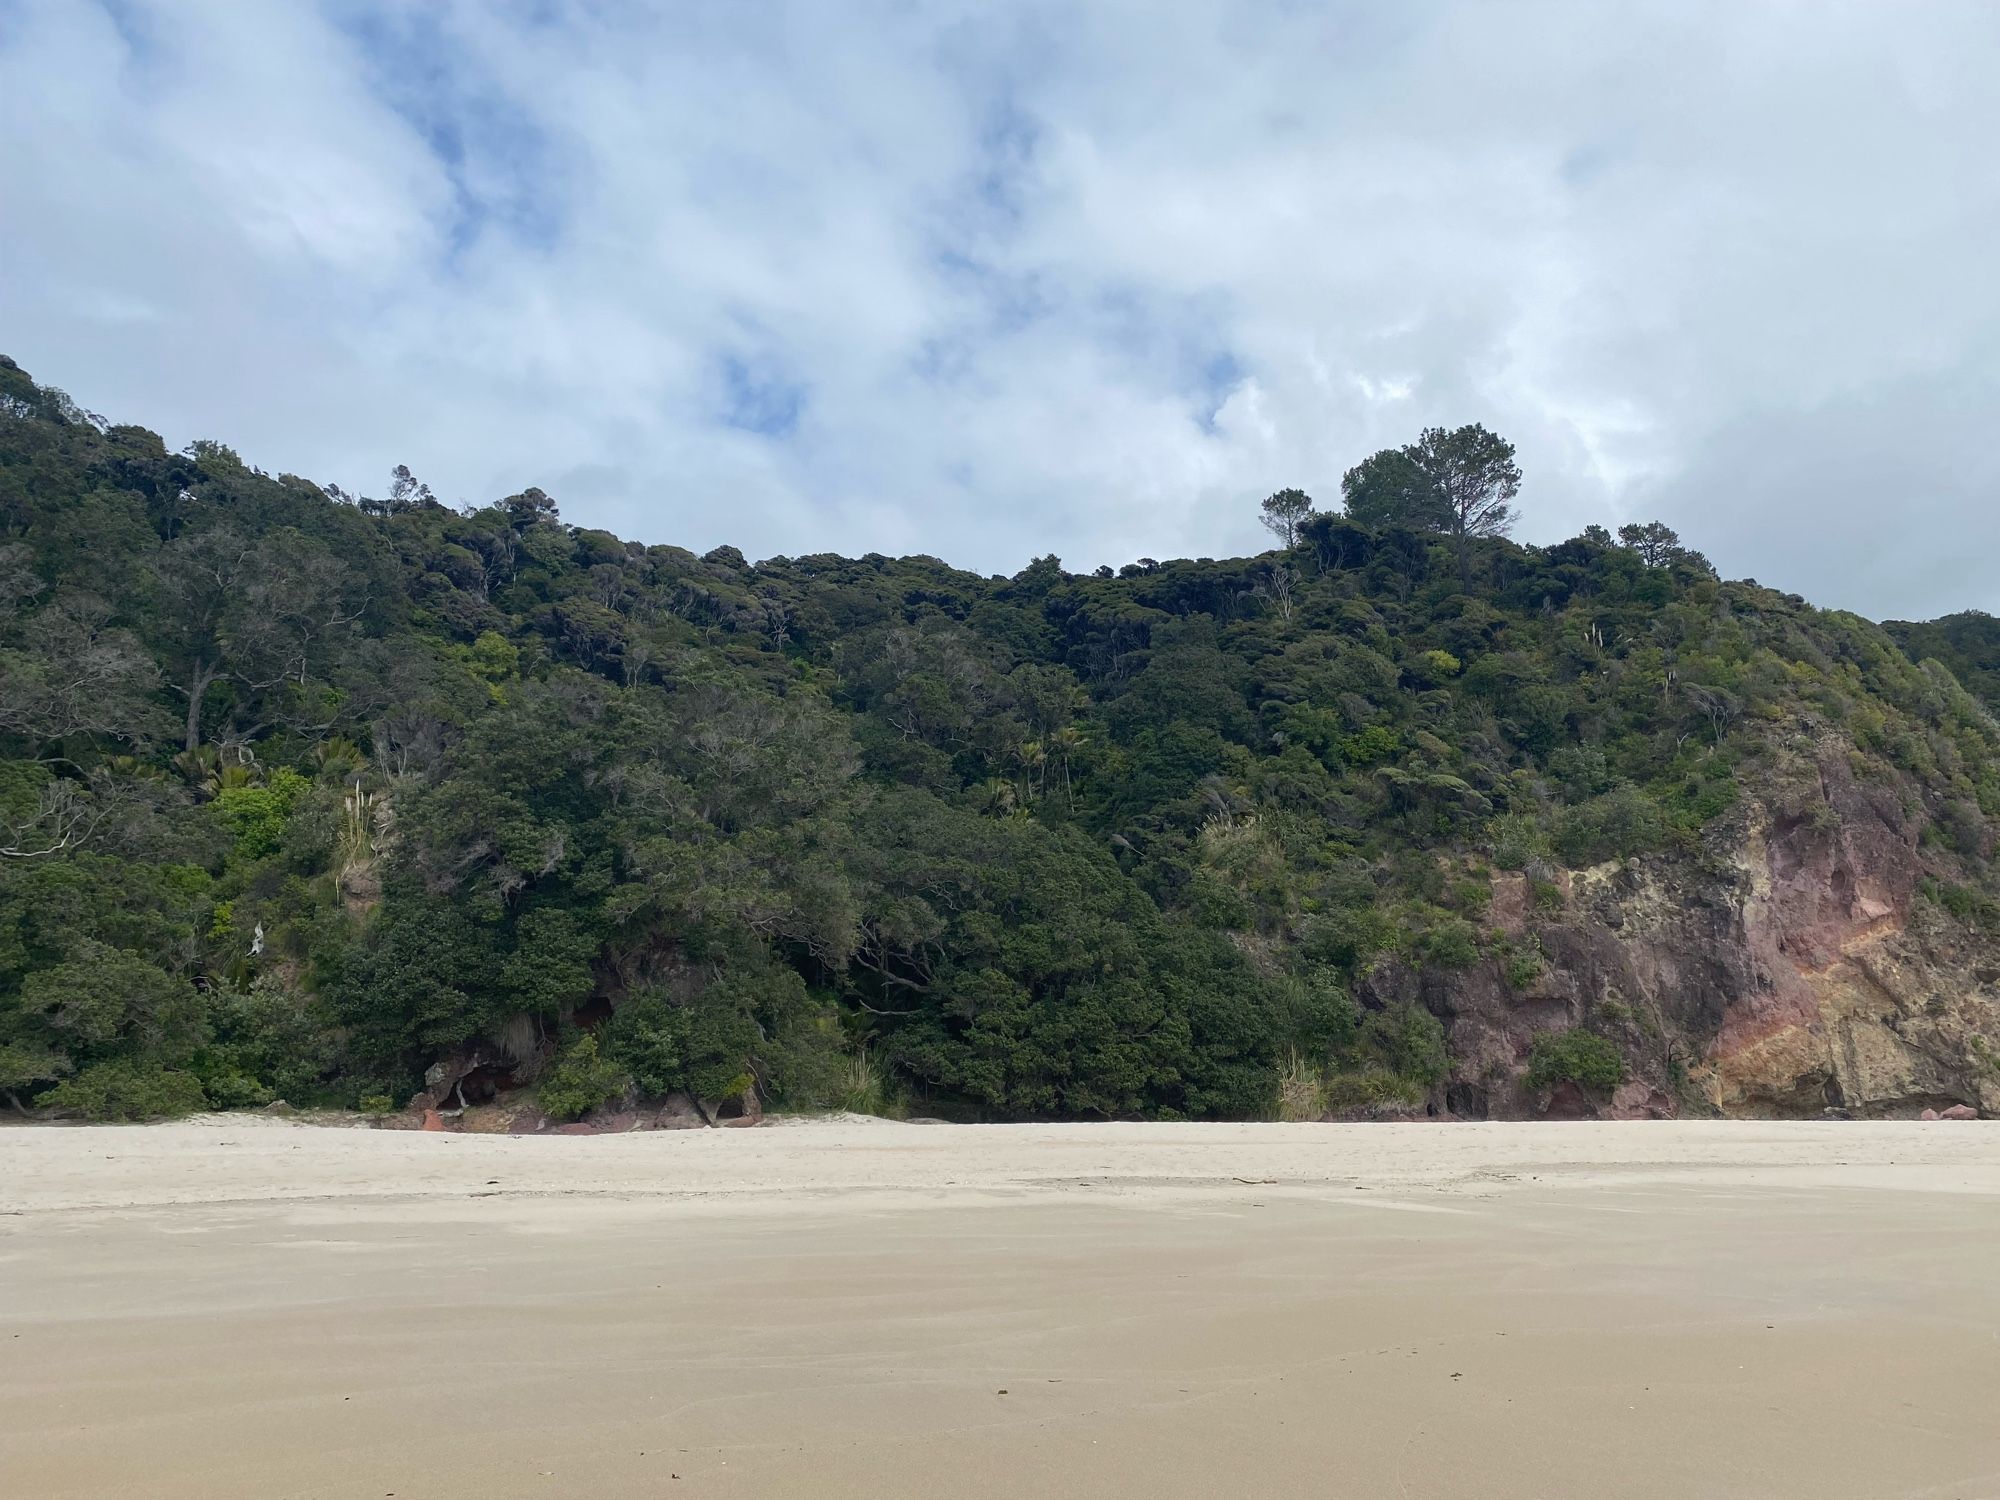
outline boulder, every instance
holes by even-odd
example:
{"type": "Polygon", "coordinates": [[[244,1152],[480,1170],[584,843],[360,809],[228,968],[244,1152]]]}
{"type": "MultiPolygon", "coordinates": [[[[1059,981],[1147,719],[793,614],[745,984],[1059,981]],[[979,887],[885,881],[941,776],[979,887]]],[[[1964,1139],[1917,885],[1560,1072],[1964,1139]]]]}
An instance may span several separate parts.
{"type": "Polygon", "coordinates": [[[706,1119],[716,1126],[754,1126],[762,1123],[763,1113],[761,1103],[753,1081],[739,1093],[711,1101],[703,1100],[697,1101],[697,1107],[706,1119]]]}
{"type": "Polygon", "coordinates": [[[459,1046],[430,1066],[424,1074],[425,1089],[410,1102],[413,1108],[463,1109],[467,1104],[490,1100],[499,1089],[511,1086],[515,1081],[515,1063],[501,1049],[482,1042],[459,1046]]]}
{"type": "Polygon", "coordinates": [[[754,1082],[745,1087],[743,1091],[733,1100],[724,1101],[721,1107],[715,1114],[716,1122],[724,1127],[752,1127],[762,1124],[763,1112],[757,1089],[754,1082]]]}
{"type": "Polygon", "coordinates": [[[1978,1111],[1972,1106],[1961,1104],[1951,1106],[1940,1112],[1940,1118],[1946,1120],[1976,1120],[1980,1118],[1978,1111]]]}
{"type": "Polygon", "coordinates": [[[1933,1108],[1925,1108],[1921,1113],[1919,1117],[1920,1121],[1932,1122],[1937,1121],[1941,1118],[1939,1112],[1933,1108]]]}
{"type": "Polygon", "coordinates": [[[589,1113],[588,1120],[600,1133],[626,1133],[632,1131],[652,1128],[653,1116],[649,1113],[642,1113],[634,1109],[616,1109],[606,1108],[589,1113]]]}
{"type": "Polygon", "coordinates": [[[708,1123],[692,1099],[686,1093],[675,1093],[667,1096],[654,1120],[655,1128],[665,1130],[702,1129],[707,1127],[708,1123]]]}
{"type": "Polygon", "coordinates": [[[1658,1087],[1634,1078],[1616,1088],[1604,1113],[1606,1118],[1617,1120],[1665,1119],[1673,1118],[1676,1112],[1674,1100],[1658,1087]]]}
{"type": "Polygon", "coordinates": [[[537,1108],[531,1106],[520,1109],[514,1112],[507,1126],[507,1133],[511,1135],[530,1135],[542,1132],[548,1129],[551,1123],[546,1115],[537,1108]]]}

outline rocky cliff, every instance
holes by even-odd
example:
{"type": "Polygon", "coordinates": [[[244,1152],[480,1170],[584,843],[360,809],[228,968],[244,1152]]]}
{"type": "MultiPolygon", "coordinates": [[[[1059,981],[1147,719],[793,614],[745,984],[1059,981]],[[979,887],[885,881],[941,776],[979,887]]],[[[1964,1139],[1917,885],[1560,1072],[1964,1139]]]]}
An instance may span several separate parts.
{"type": "Polygon", "coordinates": [[[1698,851],[1579,870],[1548,868],[1495,875],[1490,920],[1513,953],[1539,953],[1540,971],[1524,982],[1497,957],[1456,975],[1382,966],[1364,980],[1364,998],[1378,1004],[1413,998],[1446,1021],[1453,1072],[1429,1103],[1432,1111],[1467,1117],[1557,1115],[1641,1118],[1710,1113],[1730,1117],[1798,1117],[1838,1110],[1865,1117],[1907,1116],[1960,1104],[2000,1112],[2000,942],[1934,898],[1960,872],[1914,779],[1882,771],[1824,732],[1801,735],[1781,791],[1746,797],[1737,814],[1709,830],[1698,851]],[[1536,1035],[1581,1026],[1615,1040],[1632,1071],[1620,1088],[1594,1097],[1572,1084],[1531,1091],[1523,1074],[1536,1035]]]}

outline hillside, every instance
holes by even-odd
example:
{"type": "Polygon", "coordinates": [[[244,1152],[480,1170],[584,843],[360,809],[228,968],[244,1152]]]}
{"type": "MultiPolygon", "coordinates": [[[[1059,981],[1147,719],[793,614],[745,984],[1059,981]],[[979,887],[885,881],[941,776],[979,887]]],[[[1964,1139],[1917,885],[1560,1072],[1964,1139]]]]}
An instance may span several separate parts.
{"type": "Polygon", "coordinates": [[[2000,1111],[2000,748],[1991,621],[1980,615],[1890,629],[1714,572],[1661,529],[1537,548],[1301,509],[1290,544],[1255,558],[1140,563],[1078,576],[1046,556],[1011,578],[975,576],[930,558],[701,556],[570,526],[536,489],[461,514],[402,471],[382,501],[248,469],[219,442],[175,454],[143,428],[109,425],[0,360],[0,1087],[9,1099],[115,1118],[268,1103],[451,1107],[529,1088],[549,1119],[600,1116],[681,1093],[707,1113],[840,1107],[965,1118],[1908,1113],[1958,1103],[2000,1111]]]}

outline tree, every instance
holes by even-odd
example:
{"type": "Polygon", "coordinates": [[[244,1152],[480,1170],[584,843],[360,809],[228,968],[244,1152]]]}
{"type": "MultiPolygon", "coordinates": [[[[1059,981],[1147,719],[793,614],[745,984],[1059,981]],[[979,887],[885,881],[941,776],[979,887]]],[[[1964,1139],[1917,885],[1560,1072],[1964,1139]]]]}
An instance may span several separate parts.
{"type": "Polygon", "coordinates": [[[518,533],[527,531],[539,526],[556,524],[559,520],[559,512],[555,501],[538,487],[530,487],[524,491],[500,501],[499,505],[508,517],[512,529],[518,533]]]}
{"type": "Polygon", "coordinates": [[[1462,580],[1467,576],[1470,541],[1475,538],[1506,536],[1516,517],[1511,503],[1519,490],[1522,475],[1514,460],[1514,446],[1476,423],[1453,430],[1425,428],[1417,443],[1404,450],[1423,473],[1444,505],[1447,517],[1445,530],[1455,538],[1462,580]]]}
{"type": "Polygon", "coordinates": [[[1346,472],[1341,483],[1347,515],[1358,524],[1374,528],[1398,526],[1419,530],[1446,530],[1449,522],[1444,503],[1433,482],[1406,449],[1383,449],[1346,472]]]}
{"type": "Polygon", "coordinates": [[[1462,581],[1468,576],[1470,540],[1507,535],[1516,518],[1511,504],[1522,480],[1512,445],[1477,423],[1455,429],[1427,428],[1414,443],[1395,450],[1381,450],[1343,476],[1343,492],[1350,518],[1371,527],[1398,526],[1441,532],[1454,537],[1462,581]]]}
{"type": "Polygon", "coordinates": [[[17,813],[0,809],[0,859],[30,859],[51,857],[85,844],[97,832],[108,811],[102,800],[92,800],[75,780],[50,779],[39,788],[34,805],[17,813]]]}
{"type": "Polygon", "coordinates": [[[1289,487],[1274,493],[1261,502],[1260,522],[1278,538],[1287,551],[1297,544],[1300,526],[1312,513],[1313,501],[1304,491],[1289,487]]]}
{"type": "Polygon", "coordinates": [[[1683,554],[1678,534],[1660,521],[1641,524],[1625,524],[1617,531],[1620,543],[1637,554],[1648,567],[1665,567],[1683,554]]]}
{"type": "Polygon", "coordinates": [[[396,514],[416,508],[432,506],[437,503],[429,486],[417,479],[407,465],[397,464],[392,472],[392,483],[389,504],[396,514]]]}
{"type": "Polygon", "coordinates": [[[226,672],[228,630],[241,605],[254,547],[232,529],[217,528],[180,536],[161,553],[155,567],[159,583],[157,631],[164,639],[171,662],[168,685],[185,700],[184,747],[190,754],[200,746],[203,708],[207,693],[226,672]]]}
{"type": "Polygon", "coordinates": [[[155,665],[140,643],[126,631],[109,628],[110,608],[102,601],[86,595],[62,594],[29,622],[21,650],[0,649],[0,734],[18,735],[48,759],[64,759],[58,752],[73,738],[111,738],[139,744],[156,717],[149,700],[159,676],[155,665]]]}

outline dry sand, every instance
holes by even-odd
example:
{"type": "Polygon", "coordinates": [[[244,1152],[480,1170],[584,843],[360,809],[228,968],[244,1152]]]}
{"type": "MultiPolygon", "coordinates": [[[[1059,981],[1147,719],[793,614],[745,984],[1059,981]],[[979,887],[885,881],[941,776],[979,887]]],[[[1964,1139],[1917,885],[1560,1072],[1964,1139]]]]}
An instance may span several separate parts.
{"type": "Polygon", "coordinates": [[[59,1497],[876,1497],[1962,1497],[2000,1497],[2000,1126],[1981,1124],[929,1127],[853,1121],[739,1131],[536,1139],[412,1134],[225,1119],[171,1127],[0,1129],[0,1495],[59,1497]]]}

